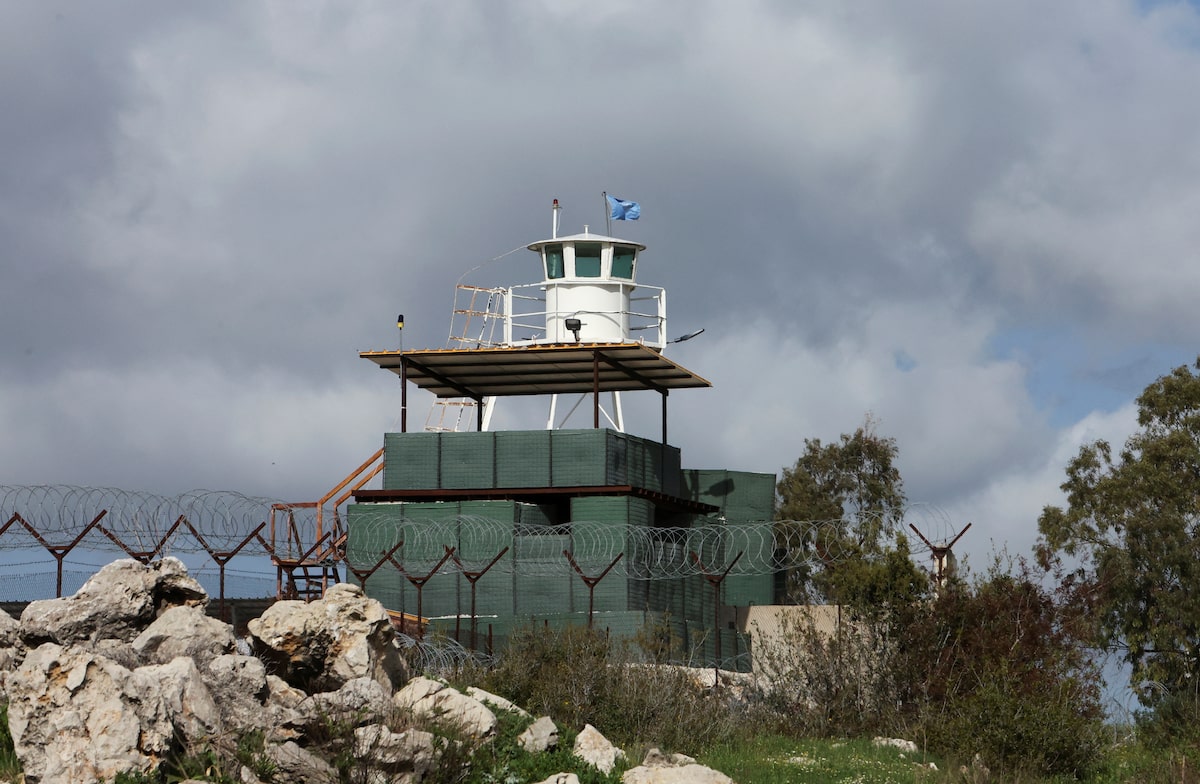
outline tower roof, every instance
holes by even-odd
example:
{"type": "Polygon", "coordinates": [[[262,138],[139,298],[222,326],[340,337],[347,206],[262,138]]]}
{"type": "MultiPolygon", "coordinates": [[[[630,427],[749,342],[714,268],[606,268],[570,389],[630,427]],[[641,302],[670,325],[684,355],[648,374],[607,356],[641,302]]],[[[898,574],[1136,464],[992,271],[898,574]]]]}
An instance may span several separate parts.
{"type": "Polygon", "coordinates": [[[580,241],[585,242],[606,242],[634,246],[640,251],[646,250],[646,246],[637,242],[604,235],[599,235],[584,231],[584,233],[564,236],[538,241],[527,246],[529,250],[539,252],[546,244],[569,243],[580,241]]]}
{"type": "Polygon", "coordinates": [[[404,373],[409,381],[441,398],[464,397],[472,398],[644,390],[667,391],[671,389],[711,387],[710,382],[666,358],[660,352],[641,344],[585,343],[493,348],[363,352],[359,355],[396,374],[404,373]]]}

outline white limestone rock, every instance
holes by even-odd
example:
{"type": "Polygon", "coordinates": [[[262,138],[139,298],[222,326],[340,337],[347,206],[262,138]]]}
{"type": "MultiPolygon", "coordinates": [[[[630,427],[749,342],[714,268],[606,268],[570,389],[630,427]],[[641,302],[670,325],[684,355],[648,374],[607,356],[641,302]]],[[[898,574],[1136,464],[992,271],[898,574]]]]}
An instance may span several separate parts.
{"type": "Polygon", "coordinates": [[[275,602],[260,618],[249,621],[248,627],[254,651],[268,661],[270,669],[292,685],[314,692],[335,691],[348,681],[360,677],[371,677],[391,692],[407,681],[407,668],[394,643],[395,633],[386,611],[378,601],[366,597],[358,586],[342,583],[330,587],[322,599],[309,603],[298,601],[275,602]]]}
{"type": "Polygon", "coordinates": [[[732,779],[720,772],[699,764],[691,757],[681,754],[665,754],[656,748],[651,748],[647,753],[641,765],[627,770],[622,776],[622,784],[734,784],[732,779]]]}
{"type": "Polygon", "coordinates": [[[26,645],[33,648],[47,641],[61,644],[92,644],[101,639],[131,641],[167,609],[176,606],[205,607],[209,598],[201,585],[188,575],[185,566],[177,559],[168,557],[146,565],[130,558],[115,561],[105,566],[91,578],[71,597],[34,601],[27,606],[20,619],[20,634],[26,645]]]}
{"type": "Polygon", "coordinates": [[[416,717],[442,722],[452,726],[474,740],[490,740],[495,734],[498,722],[494,714],[484,704],[441,682],[422,677],[415,677],[392,697],[392,701],[397,709],[410,711],[416,717]]]}
{"type": "Polygon", "coordinates": [[[611,773],[619,760],[624,760],[626,756],[624,752],[612,744],[592,725],[586,724],[584,729],[577,735],[572,754],[606,774],[611,773]]]}
{"type": "Polygon", "coordinates": [[[539,718],[518,736],[517,743],[521,748],[530,753],[541,753],[557,748],[559,736],[559,730],[551,718],[547,716],[539,718]]]}

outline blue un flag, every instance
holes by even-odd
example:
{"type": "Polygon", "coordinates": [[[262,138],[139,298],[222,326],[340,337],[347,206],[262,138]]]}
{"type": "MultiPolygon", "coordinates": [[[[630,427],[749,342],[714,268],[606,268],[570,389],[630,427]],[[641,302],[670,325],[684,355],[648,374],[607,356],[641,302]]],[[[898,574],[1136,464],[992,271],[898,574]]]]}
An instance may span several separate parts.
{"type": "Polygon", "coordinates": [[[640,203],[621,199],[610,195],[606,195],[611,210],[610,217],[614,220],[637,220],[640,216],[640,203]]]}

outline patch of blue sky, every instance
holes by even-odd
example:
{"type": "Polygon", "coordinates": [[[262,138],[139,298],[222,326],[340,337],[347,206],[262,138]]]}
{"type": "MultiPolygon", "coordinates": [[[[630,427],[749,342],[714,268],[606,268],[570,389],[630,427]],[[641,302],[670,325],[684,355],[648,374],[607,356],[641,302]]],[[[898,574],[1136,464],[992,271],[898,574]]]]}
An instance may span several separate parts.
{"type": "Polygon", "coordinates": [[[1076,423],[1092,412],[1112,412],[1131,402],[1154,380],[1178,366],[1196,361],[1197,346],[1151,342],[1123,345],[1116,345],[1074,330],[1017,327],[1004,330],[993,337],[989,347],[994,358],[1016,360],[1026,370],[1026,388],[1033,402],[1053,426],[1064,427],[1076,423]]]}
{"type": "Polygon", "coordinates": [[[1143,12],[1149,12],[1162,7],[1189,7],[1194,10],[1200,11],[1200,0],[1137,0],[1136,7],[1143,12]]]}
{"type": "Polygon", "coordinates": [[[898,349],[893,354],[893,361],[896,369],[906,373],[910,372],[917,368],[919,363],[906,351],[902,349],[898,349]]]}
{"type": "Polygon", "coordinates": [[[1181,48],[1195,50],[1200,48],[1200,0],[1136,0],[1136,9],[1145,16],[1164,11],[1170,13],[1177,9],[1191,12],[1191,19],[1184,24],[1178,15],[1172,16],[1172,23],[1164,33],[1165,39],[1181,48]]]}

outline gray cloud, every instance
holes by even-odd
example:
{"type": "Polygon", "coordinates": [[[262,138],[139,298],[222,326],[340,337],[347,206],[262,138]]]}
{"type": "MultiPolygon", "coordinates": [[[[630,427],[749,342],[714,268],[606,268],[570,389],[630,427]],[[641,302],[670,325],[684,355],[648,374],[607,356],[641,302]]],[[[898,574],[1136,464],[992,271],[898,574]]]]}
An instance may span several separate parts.
{"type": "MultiPolygon", "coordinates": [[[[0,27],[0,98],[11,110],[0,125],[0,330],[0,424],[7,436],[0,458],[6,481],[111,484],[150,489],[204,486],[314,497],[375,449],[398,407],[396,381],[356,357],[358,350],[395,347],[394,314],[407,314],[406,346],[439,346],[446,340],[455,281],[474,266],[469,283],[533,283],[538,267],[526,251],[485,262],[548,235],[550,198],[562,199],[564,230],[603,229],[601,189],[643,202],[644,220],[613,229],[648,245],[640,280],[669,288],[672,333],[707,327],[707,335],[673,353],[719,387],[672,398],[673,432],[694,463],[774,470],[794,459],[806,437],[836,438],[872,410],[899,440],[912,496],[965,514],[997,493],[1045,495],[1048,468],[1084,432],[1051,423],[1083,421],[1105,372],[1182,350],[1196,327],[1190,297],[1199,188],[1195,106],[1186,77],[1198,68],[1196,12],[1178,4],[1141,9],[1124,3],[864,4],[823,8],[789,3],[558,4],[534,2],[377,6],[262,3],[185,7],[127,4],[121,13],[52,3],[4,9],[0,27]],[[1071,356],[1071,340],[1025,340],[1032,333],[1081,335],[1087,349],[1071,356]],[[1035,390],[1044,377],[1063,381],[1060,389],[1035,390]]],[[[631,422],[655,433],[656,401],[629,404],[631,422]]],[[[1015,518],[1042,504],[1015,504],[993,530],[1033,525],[1015,518]]],[[[513,423],[540,425],[530,406],[511,407],[513,423]]]]}

